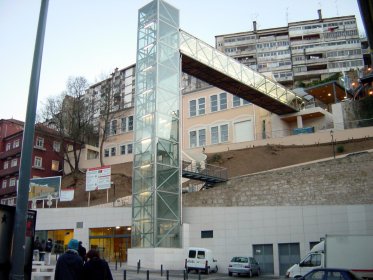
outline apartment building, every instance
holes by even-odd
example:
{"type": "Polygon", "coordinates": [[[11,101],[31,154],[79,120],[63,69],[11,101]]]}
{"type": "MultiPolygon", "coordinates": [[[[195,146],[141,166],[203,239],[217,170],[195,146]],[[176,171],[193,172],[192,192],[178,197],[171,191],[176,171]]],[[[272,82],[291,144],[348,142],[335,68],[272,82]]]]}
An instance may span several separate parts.
{"type": "Polygon", "coordinates": [[[256,22],[254,22],[252,31],[221,35],[215,36],[217,49],[247,65],[261,73],[271,72],[276,81],[289,86],[297,85],[297,82],[307,82],[324,79],[332,74],[364,67],[363,53],[355,16],[345,16],[329,18],[323,18],[319,9],[317,19],[287,23],[288,26],[260,30],[256,29],[256,22]]]}
{"type": "MultiPolygon", "coordinates": [[[[22,129],[1,139],[0,160],[0,204],[11,205],[16,205],[17,183],[19,176],[21,160],[22,143],[23,135],[23,129],[22,129]]],[[[38,124],[35,128],[35,133],[32,156],[31,178],[58,176],[62,175],[63,161],[61,143],[51,130],[38,124]]]]}

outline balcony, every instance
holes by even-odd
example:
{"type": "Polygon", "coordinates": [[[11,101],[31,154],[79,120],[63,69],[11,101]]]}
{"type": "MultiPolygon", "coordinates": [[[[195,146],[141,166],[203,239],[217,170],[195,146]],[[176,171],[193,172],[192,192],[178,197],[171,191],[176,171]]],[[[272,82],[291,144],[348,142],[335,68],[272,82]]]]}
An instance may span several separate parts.
{"type": "Polygon", "coordinates": [[[11,186],[13,187],[0,188],[0,196],[3,196],[9,194],[16,193],[16,186],[11,186]]]}
{"type": "Polygon", "coordinates": [[[19,172],[19,168],[20,168],[18,165],[16,166],[5,169],[0,170],[0,177],[4,177],[12,174],[17,173],[19,172]]]}
{"type": "Polygon", "coordinates": [[[2,153],[0,153],[0,159],[4,159],[10,157],[14,157],[14,156],[19,154],[21,153],[21,149],[23,148],[19,147],[16,147],[18,148],[14,148],[9,150],[2,153]]]}

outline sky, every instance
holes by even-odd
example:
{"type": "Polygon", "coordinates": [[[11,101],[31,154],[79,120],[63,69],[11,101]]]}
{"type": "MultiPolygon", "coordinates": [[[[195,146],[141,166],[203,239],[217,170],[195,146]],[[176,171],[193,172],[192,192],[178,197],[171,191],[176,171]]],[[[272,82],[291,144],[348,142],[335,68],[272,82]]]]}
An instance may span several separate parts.
{"type": "MultiPolygon", "coordinates": [[[[58,95],[66,89],[66,82],[70,76],[83,76],[92,84],[100,81],[111,73],[117,67],[121,69],[136,63],[137,25],[138,10],[151,0],[50,0],[49,4],[38,95],[38,111],[48,97],[58,95]]],[[[180,11],[180,28],[215,47],[215,36],[225,34],[252,30],[252,22],[257,20],[257,29],[263,29],[284,26],[289,22],[318,19],[317,9],[321,9],[324,18],[329,17],[352,15],[356,16],[360,33],[365,33],[363,27],[358,6],[356,0],[239,0],[166,0],[180,11]]],[[[14,118],[25,121],[33,57],[41,0],[0,0],[0,119],[14,118]]]]}

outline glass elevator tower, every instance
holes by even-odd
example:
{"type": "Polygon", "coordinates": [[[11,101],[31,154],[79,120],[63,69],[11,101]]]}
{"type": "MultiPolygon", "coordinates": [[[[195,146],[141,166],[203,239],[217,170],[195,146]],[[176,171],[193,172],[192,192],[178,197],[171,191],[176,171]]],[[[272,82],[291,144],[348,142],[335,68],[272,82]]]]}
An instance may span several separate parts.
{"type": "Polygon", "coordinates": [[[135,114],[134,123],[134,150],[132,196],[132,248],[177,248],[181,247],[181,234],[180,230],[181,220],[180,151],[179,134],[180,100],[180,78],[181,72],[179,46],[179,11],[162,0],[154,0],[139,10],[138,19],[138,38],[136,72],[135,114]]]}

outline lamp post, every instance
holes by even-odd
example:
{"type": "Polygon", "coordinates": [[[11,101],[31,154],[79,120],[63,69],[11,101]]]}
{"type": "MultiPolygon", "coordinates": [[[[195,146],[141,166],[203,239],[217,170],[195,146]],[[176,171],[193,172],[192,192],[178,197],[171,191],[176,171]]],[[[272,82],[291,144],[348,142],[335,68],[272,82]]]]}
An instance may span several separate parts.
{"type": "Polygon", "coordinates": [[[334,142],[334,138],[333,135],[334,137],[333,133],[334,133],[332,129],[330,132],[332,144],[333,153],[333,157],[335,160],[335,153],[334,142]]]}

